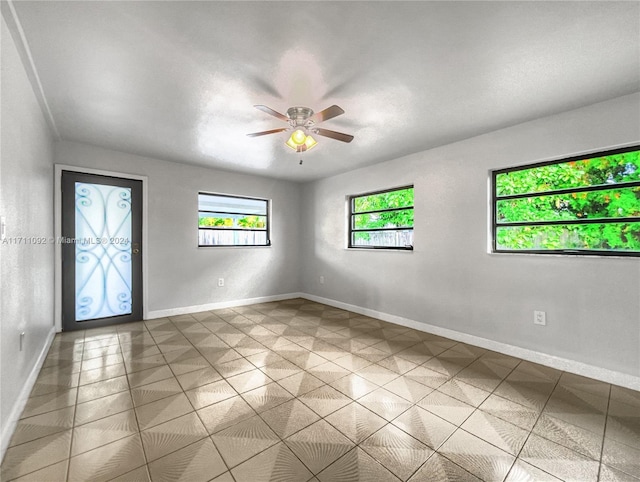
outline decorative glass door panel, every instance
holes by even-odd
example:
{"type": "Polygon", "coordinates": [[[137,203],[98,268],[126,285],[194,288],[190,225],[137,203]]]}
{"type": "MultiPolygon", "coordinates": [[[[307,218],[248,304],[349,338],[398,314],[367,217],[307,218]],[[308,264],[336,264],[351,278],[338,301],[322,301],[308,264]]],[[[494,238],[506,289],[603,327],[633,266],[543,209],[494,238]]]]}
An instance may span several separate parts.
{"type": "Polygon", "coordinates": [[[100,185],[75,182],[76,212],[75,220],[76,238],[75,246],[76,258],[76,321],[116,316],[131,313],[131,280],[132,276],[131,253],[131,189],[126,187],[100,185]]]}
{"type": "Polygon", "coordinates": [[[140,254],[141,240],[141,182],[124,179],[68,172],[63,171],[63,329],[68,330],[88,328],[141,319],[141,258],[140,254]]]}

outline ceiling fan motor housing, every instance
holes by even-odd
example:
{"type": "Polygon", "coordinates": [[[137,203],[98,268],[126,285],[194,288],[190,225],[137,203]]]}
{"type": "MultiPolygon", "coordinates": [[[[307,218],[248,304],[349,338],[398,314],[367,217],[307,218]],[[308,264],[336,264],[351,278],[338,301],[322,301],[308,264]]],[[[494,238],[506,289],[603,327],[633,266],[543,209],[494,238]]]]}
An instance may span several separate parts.
{"type": "Polygon", "coordinates": [[[289,119],[289,123],[293,128],[300,127],[311,127],[314,123],[309,118],[314,114],[313,110],[307,107],[292,107],[287,110],[287,116],[290,120],[289,119]]]}

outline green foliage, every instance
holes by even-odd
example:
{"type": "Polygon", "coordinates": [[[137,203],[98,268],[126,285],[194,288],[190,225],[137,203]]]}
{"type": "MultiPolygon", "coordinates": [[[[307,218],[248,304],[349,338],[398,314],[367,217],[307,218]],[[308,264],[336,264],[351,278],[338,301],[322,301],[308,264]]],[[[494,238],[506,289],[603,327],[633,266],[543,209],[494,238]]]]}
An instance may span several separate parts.
{"type": "Polygon", "coordinates": [[[400,190],[358,197],[353,199],[353,209],[354,213],[361,213],[371,211],[380,211],[366,214],[357,214],[353,216],[353,225],[355,229],[395,228],[402,227],[413,227],[414,223],[414,213],[413,209],[414,199],[414,188],[407,188],[400,190]],[[397,209],[390,211],[383,211],[389,209],[397,209]]]}
{"type": "Polygon", "coordinates": [[[497,223],[569,220],[583,219],[620,218],[640,216],[640,187],[632,187],[586,192],[561,194],[502,200],[497,201],[497,223]]]}
{"type": "Polygon", "coordinates": [[[640,180],[640,150],[625,153],[602,157],[549,165],[498,174],[496,178],[496,193],[498,197],[517,194],[534,193],[539,193],[552,190],[600,185],[604,184],[636,181],[640,180]]]}
{"type": "Polygon", "coordinates": [[[496,240],[499,249],[514,250],[550,250],[573,249],[640,251],[640,222],[620,222],[625,218],[640,217],[640,187],[621,184],[640,181],[640,150],[621,154],[543,166],[497,174],[496,179],[496,219],[497,225],[496,240]],[[528,226],[499,226],[503,224],[518,222],[578,221],[583,219],[594,220],[602,219],[604,223],[528,226]],[[593,191],[571,192],[575,188],[608,185],[612,188],[593,191]],[[532,194],[525,197],[514,199],[500,199],[500,197],[517,194],[532,194]],[[549,191],[563,189],[567,192],[544,195],[549,191]]]}
{"type": "Polygon", "coordinates": [[[497,247],[504,250],[555,250],[560,249],[640,251],[640,223],[594,223],[592,224],[553,225],[529,226],[498,226],[496,235],[497,247]]]}
{"type": "Polygon", "coordinates": [[[414,188],[409,188],[381,193],[358,197],[354,198],[354,212],[361,212],[404,207],[412,207],[414,204],[414,188]]]}
{"type": "Polygon", "coordinates": [[[265,228],[266,224],[266,218],[259,216],[247,216],[237,220],[238,226],[242,228],[251,228],[258,229],[265,228]]]}
{"type": "Polygon", "coordinates": [[[262,216],[247,216],[239,217],[231,215],[225,216],[205,216],[201,215],[199,219],[199,226],[202,227],[235,228],[246,229],[264,229],[266,226],[266,217],[262,216]]]}

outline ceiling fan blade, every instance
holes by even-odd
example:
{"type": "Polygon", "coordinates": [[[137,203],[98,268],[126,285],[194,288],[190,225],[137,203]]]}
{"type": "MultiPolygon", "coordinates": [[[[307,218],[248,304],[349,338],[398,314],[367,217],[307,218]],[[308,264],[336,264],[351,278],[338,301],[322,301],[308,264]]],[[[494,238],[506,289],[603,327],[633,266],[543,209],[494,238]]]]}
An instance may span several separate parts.
{"type": "Polygon", "coordinates": [[[254,105],[255,108],[286,122],[290,119],[286,116],[264,105],[254,105]]]}
{"type": "Polygon", "coordinates": [[[253,133],[247,134],[247,136],[252,137],[257,137],[265,135],[272,134],[280,132],[285,131],[288,129],[286,128],[278,128],[280,129],[275,129],[253,133]]]}
{"type": "Polygon", "coordinates": [[[316,128],[315,131],[318,135],[335,139],[347,143],[351,142],[354,138],[354,136],[334,131],[320,128],[316,128]]]}
{"type": "Polygon", "coordinates": [[[344,114],[345,111],[337,105],[333,105],[311,116],[309,120],[312,120],[315,124],[320,122],[325,121],[338,116],[344,114]]]}

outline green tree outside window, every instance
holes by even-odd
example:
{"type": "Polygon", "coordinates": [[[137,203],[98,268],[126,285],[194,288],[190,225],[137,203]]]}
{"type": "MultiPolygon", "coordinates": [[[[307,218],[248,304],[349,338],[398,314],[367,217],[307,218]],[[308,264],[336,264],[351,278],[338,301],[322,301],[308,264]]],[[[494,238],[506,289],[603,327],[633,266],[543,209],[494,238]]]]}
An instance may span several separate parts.
{"type": "Polygon", "coordinates": [[[557,251],[573,250],[585,252],[640,254],[640,150],[636,147],[587,158],[502,171],[494,173],[494,225],[495,247],[497,251],[557,251]]]}

